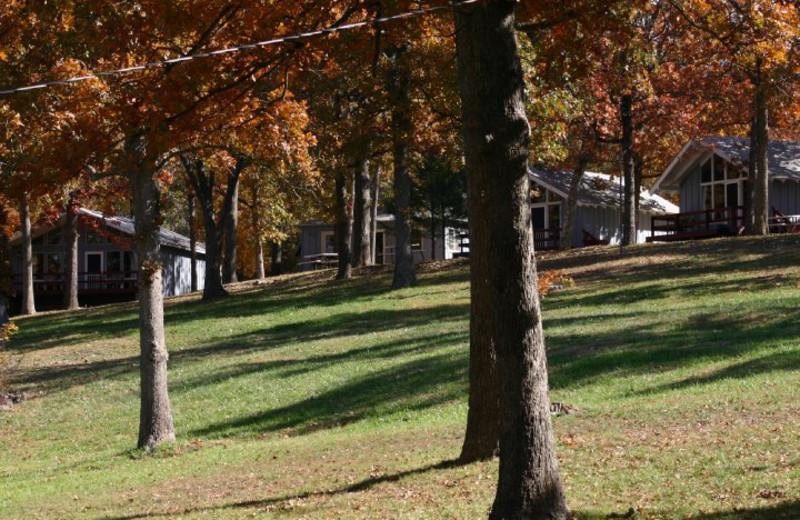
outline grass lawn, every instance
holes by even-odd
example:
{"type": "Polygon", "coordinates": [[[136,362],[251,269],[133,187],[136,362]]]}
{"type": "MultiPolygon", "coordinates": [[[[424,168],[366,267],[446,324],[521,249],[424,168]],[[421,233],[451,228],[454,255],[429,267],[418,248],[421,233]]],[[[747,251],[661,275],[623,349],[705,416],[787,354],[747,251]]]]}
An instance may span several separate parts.
{"type": "MultiPolygon", "coordinates": [[[[208,304],[190,296],[169,301],[166,310],[171,396],[178,438],[176,445],[146,455],[135,450],[138,419],[138,330],[134,304],[20,318],[1,385],[34,395],[8,412],[0,412],[0,519],[274,518],[279,519],[473,519],[486,517],[494,495],[497,461],[456,466],[465,423],[468,364],[468,267],[460,262],[421,271],[418,287],[390,292],[390,272],[373,268],[346,282],[330,281],[330,272],[285,277],[259,287],[244,283],[230,299],[208,304]]],[[[575,286],[549,295],[543,302],[552,399],[578,407],[578,413],[553,419],[569,506],[583,519],[601,519],[635,510],[635,519],[693,518],[706,520],[800,518],[800,236],[776,236],[635,247],[625,251],[603,248],[543,256],[539,269],[560,269],[575,278],[575,286]]]]}

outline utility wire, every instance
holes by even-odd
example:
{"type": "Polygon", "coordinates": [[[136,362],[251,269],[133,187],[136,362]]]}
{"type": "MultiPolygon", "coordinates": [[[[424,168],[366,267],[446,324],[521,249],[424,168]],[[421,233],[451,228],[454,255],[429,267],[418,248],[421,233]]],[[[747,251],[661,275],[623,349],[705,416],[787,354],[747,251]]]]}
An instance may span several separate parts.
{"type": "Polygon", "coordinates": [[[167,60],[151,62],[141,65],[107,71],[103,71],[65,79],[39,83],[0,91],[0,96],[3,96],[60,85],[66,85],[104,77],[108,77],[126,74],[133,72],[163,67],[173,64],[178,64],[189,61],[208,58],[286,43],[309,39],[320,36],[326,36],[334,33],[413,17],[461,6],[478,3],[483,0],[463,0],[455,2],[451,5],[441,5],[363,21],[281,37],[243,45],[201,53],[193,54],[167,60]]]}

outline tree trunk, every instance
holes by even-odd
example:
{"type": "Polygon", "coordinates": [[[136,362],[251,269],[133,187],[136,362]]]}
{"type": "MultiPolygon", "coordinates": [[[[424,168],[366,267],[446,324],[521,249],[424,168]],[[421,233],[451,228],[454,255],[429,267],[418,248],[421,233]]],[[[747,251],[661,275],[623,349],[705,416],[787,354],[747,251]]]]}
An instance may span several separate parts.
{"type": "Polygon", "coordinates": [[[393,152],[394,178],[393,182],[395,201],[395,259],[392,286],[393,289],[409,287],[415,282],[415,275],[412,252],[410,218],[411,179],[408,164],[408,150],[413,124],[411,118],[410,78],[405,56],[407,49],[399,47],[387,52],[392,62],[389,75],[388,90],[391,107],[391,128],[393,152]]]}
{"type": "MultiPolygon", "coordinates": [[[[468,189],[470,292],[470,371],[468,412],[465,436],[460,456],[461,462],[470,462],[494,457],[498,454],[500,433],[499,382],[497,374],[495,346],[493,342],[492,295],[489,273],[491,262],[488,246],[488,219],[481,217],[489,214],[486,202],[486,177],[470,174],[468,189]]],[[[471,157],[471,151],[467,150],[468,162],[473,164],[477,159],[471,157]]],[[[465,129],[465,139],[472,137],[465,129]]]]}
{"type": "Polygon", "coordinates": [[[371,231],[372,209],[369,161],[364,153],[364,157],[359,158],[354,169],[354,177],[355,181],[354,194],[353,242],[353,254],[352,263],[353,267],[372,265],[371,250],[371,231]]]}
{"type": "Polygon", "coordinates": [[[379,201],[380,191],[380,180],[382,167],[379,164],[376,168],[372,183],[371,212],[371,223],[370,228],[371,238],[370,242],[371,246],[371,262],[373,265],[377,263],[377,221],[379,201]]]}
{"type": "Polygon", "coordinates": [[[75,198],[75,194],[70,192],[65,214],[65,269],[64,292],[64,300],[63,305],[66,310],[75,310],[79,308],[78,291],[78,243],[79,239],[78,216],[79,207],[75,198]]]}
{"type": "Polygon", "coordinates": [[[752,223],[749,233],[756,235],[765,235],[769,233],[769,177],[768,166],[769,132],[767,86],[766,82],[762,76],[762,60],[759,56],[756,65],[754,112],[754,116],[752,120],[750,162],[749,169],[752,182],[751,189],[751,206],[752,216],[747,220],[752,223]]]}
{"type": "Polygon", "coordinates": [[[6,325],[10,320],[8,307],[10,299],[12,274],[11,257],[9,246],[9,238],[5,232],[5,228],[8,221],[8,214],[5,205],[0,205],[0,326],[6,325]]]}
{"type": "Polygon", "coordinates": [[[161,219],[159,187],[154,177],[156,167],[153,160],[147,157],[145,139],[142,135],[127,139],[125,144],[127,176],[131,186],[135,225],[134,247],[138,258],[138,295],[140,314],[140,374],[141,400],[138,448],[152,449],[162,443],[175,441],[175,436],[168,390],[167,372],[168,354],[165,340],[163,308],[162,266],[160,257],[159,228],[161,219]]]}
{"type": "Polygon", "coordinates": [[[568,514],[560,479],[550,414],[545,351],[539,304],[531,222],[527,160],[530,129],[524,110],[524,85],[515,30],[513,1],[500,0],[473,8],[457,8],[456,41],[465,130],[466,165],[471,179],[471,190],[479,190],[469,198],[484,197],[482,204],[470,207],[470,215],[480,214],[486,222],[488,258],[493,259],[488,270],[491,313],[476,318],[492,321],[497,358],[497,372],[502,375],[500,397],[500,463],[498,487],[490,518],[498,520],[535,519],[566,519],[568,514]]]}
{"type": "Polygon", "coordinates": [[[585,156],[581,156],[578,160],[573,172],[568,195],[566,202],[566,210],[562,226],[559,246],[561,250],[568,250],[572,248],[572,240],[574,223],[580,191],[581,184],[584,174],[589,162],[589,157],[585,156]]]}
{"type": "Polygon", "coordinates": [[[620,119],[622,127],[622,140],[621,147],[624,184],[622,218],[622,232],[621,245],[626,246],[636,243],[636,228],[634,202],[635,168],[634,141],[633,116],[632,112],[633,98],[631,94],[626,94],[621,97],[620,108],[620,119]]]}
{"type": "Polygon", "coordinates": [[[23,193],[19,201],[19,214],[21,223],[22,245],[22,253],[23,277],[21,314],[26,315],[32,315],[36,313],[34,288],[33,279],[33,260],[31,226],[30,214],[27,193],[23,193]]]}
{"type": "Polygon", "coordinates": [[[195,196],[191,193],[187,193],[187,209],[189,225],[190,253],[190,266],[191,288],[191,292],[196,292],[198,289],[197,262],[197,253],[196,249],[197,241],[197,229],[195,217],[195,196]]]}
{"type": "Polygon", "coordinates": [[[336,279],[348,279],[352,276],[351,255],[352,214],[348,200],[347,177],[345,171],[341,171],[337,176],[335,180],[336,204],[338,216],[337,227],[338,269],[336,279]]]}
{"type": "Polygon", "coordinates": [[[234,283],[238,281],[236,270],[237,268],[237,239],[238,217],[238,200],[239,186],[238,177],[229,177],[229,182],[234,182],[228,214],[225,220],[224,235],[224,247],[225,245],[223,272],[223,279],[224,283],[234,283]]]}

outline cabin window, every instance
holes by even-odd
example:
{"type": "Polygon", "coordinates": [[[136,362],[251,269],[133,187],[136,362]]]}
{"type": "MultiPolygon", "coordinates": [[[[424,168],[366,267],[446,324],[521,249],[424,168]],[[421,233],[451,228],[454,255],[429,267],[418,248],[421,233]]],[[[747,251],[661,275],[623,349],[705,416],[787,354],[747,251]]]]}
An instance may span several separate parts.
{"type": "Polygon", "coordinates": [[[46,273],[49,275],[58,275],[62,273],[62,257],[61,253],[46,253],[46,273]]]}
{"type": "Polygon", "coordinates": [[[712,156],[701,168],[701,186],[704,202],[704,209],[718,209],[728,207],[740,206],[743,204],[744,180],[741,170],[727,163],[716,156],[712,156]]]}
{"type": "Polygon", "coordinates": [[[92,245],[103,244],[107,244],[107,239],[103,232],[99,230],[89,229],[86,234],[86,243],[92,245]]]}
{"type": "Polygon", "coordinates": [[[44,245],[45,241],[45,234],[40,234],[40,235],[33,237],[31,240],[32,245],[37,246],[39,246],[44,245]]]}
{"type": "Polygon", "coordinates": [[[106,273],[124,274],[127,277],[131,277],[134,270],[133,263],[133,253],[130,251],[110,251],[106,253],[106,273]]]}
{"type": "Polygon", "coordinates": [[[32,263],[33,279],[41,279],[44,274],[44,253],[34,253],[31,259],[32,263]]]}
{"type": "Polygon", "coordinates": [[[322,232],[321,237],[322,253],[327,253],[329,254],[336,253],[336,247],[335,234],[332,232],[322,232]]]}
{"type": "Polygon", "coordinates": [[[560,217],[562,197],[558,194],[534,183],[533,182],[531,192],[531,200],[532,222],[533,229],[558,229],[560,226],[560,217]]]}

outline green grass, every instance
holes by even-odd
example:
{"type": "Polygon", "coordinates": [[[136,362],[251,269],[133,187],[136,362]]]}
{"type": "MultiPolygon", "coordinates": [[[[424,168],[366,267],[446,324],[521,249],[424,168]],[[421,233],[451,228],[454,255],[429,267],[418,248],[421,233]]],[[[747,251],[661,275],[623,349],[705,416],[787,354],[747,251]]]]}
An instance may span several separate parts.
{"type": "MultiPolygon", "coordinates": [[[[261,287],[242,284],[232,298],[211,304],[187,297],[167,302],[167,336],[170,353],[170,388],[178,442],[148,455],[134,450],[138,417],[137,320],[134,305],[113,306],[70,314],[56,313],[17,320],[21,330],[12,343],[9,387],[36,395],[7,414],[0,412],[0,518],[128,519],[149,518],[337,518],[469,519],[485,517],[493,499],[497,461],[456,466],[465,419],[468,364],[468,268],[462,263],[422,271],[417,288],[390,292],[390,273],[374,268],[347,282],[331,282],[329,273],[286,277],[261,287]]],[[[575,278],[576,286],[549,295],[543,303],[553,400],[578,406],[578,413],[553,420],[569,505],[581,519],[599,519],[634,508],[639,519],[698,518],[706,520],[800,518],[800,269],[797,265],[798,236],[762,239],[731,239],[615,250],[606,247],[543,257],[539,269],[561,269],[575,278]]]]}

